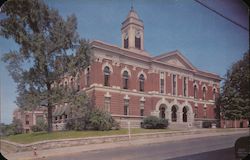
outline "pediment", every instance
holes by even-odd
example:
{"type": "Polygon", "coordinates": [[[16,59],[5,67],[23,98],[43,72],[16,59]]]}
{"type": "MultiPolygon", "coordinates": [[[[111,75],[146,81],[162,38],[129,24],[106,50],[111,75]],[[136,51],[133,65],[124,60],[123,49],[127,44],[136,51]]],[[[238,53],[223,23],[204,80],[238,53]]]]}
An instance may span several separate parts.
{"type": "Polygon", "coordinates": [[[175,51],[173,52],[167,53],[156,57],[153,59],[161,62],[162,62],[168,65],[180,68],[192,70],[195,70],[195,67],[182,55],[179,51],[175,51]]]}

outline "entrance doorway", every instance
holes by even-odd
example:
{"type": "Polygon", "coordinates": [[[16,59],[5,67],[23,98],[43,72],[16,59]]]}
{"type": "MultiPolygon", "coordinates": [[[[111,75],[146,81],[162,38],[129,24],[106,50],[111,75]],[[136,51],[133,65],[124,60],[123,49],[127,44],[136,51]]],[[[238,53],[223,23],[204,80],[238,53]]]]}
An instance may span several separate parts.
{"type": "Polygon", "coordinates": [[[183,122],[187,122],[187,108],[185,106],[183,109],[183,122]]]}
{"type": "Polygon", "coordinates": [[[165,115],[166,105],[162,104],[163,105],[160,105],[159,111],[160,109],[159,117],[165,119],[166,118],[165,115]]]}
{"type": "Polygon", "coordinates": [[[176,122],[177,120],[177,106],[173,105],[175,106],[172,106],[171,112],[172,110],[171,116],[172,122],[176,122]]]}

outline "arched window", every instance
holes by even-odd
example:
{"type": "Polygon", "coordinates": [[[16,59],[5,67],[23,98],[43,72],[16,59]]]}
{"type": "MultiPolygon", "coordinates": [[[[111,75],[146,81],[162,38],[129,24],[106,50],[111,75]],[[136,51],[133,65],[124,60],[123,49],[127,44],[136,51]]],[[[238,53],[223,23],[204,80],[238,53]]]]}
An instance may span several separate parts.
{"type": "Polygon", "coordinates": [[[194,98],[197,99],[197,87],[198,86],[194,85],[194,98]]]}
{"type": "Polygon", "coordinates": [[[187,122],[187,108],[185,106],[183,109],[183,122],[187,122]]]}
{"type": "Polygon", "coordinates": [[[163,105],[161,105],[159,111],[160,109],[160,116],[159,114],[160,118],[166,119],[165,118],[165,106],[163,105]]]}
{"type": "Polygon", "coordinates": [[[213,100],[217,99],[216,98],[216,89],[213,89],[213,100]]]}
{"type": "Polygon", "coordinates": [[[137,31],[135,37],[135,48],[140,49],[141,49],[141,38],[140,33],[141,32],[137,31]]]}
{"type": "Polygon", "coordinates": [[[128,89],[128,85],[129,75],[127,71],[124,71],[123,74],[123,89],[128,89]]]}
{"type": "Polygon", "coordinates": [[[202,99],[205,100],[206,98],[206,88],[204,86],[202,90],[203,94],[202,99]]]}
{"type": "Polygon", "coordinates": [[[110,69],[107,65],[104,69],[104,86],[110,86],[109,82],[110,74],[110,69]]]}
{"type": "Polygon", "coordinates": [[[129,42],[128,44],[129,40],[128,34],[126,34],[124,38],[124,48],[128,48],[129,46],[129,42]]]}
{"type": "Polygon", "coordinates": [[[145,79],[143,74],[142,73],[139,77],[139,91],[144,91],[144,83],[145,79]]]}
{"type": "Polygon", "coordinates": [[[172,106],[171,112],[172,110],[171,119],[172,117],[172,122],[176,122],[177,120],[177,110],[176,106],[172,106]]]}
{"type": "Polygon", "coordinates": [[[90,84],[89,80],[90,82],[90,68],[88,66],[86,74],[86,85],[88,88],[90,84]]]}

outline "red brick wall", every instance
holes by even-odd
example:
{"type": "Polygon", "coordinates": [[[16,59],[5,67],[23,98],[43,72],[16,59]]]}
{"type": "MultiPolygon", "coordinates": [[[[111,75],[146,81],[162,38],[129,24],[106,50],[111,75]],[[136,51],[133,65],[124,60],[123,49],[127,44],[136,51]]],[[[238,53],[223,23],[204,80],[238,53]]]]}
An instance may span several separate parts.
{"type": "MultiPolygon", "coordinates": [[[[102,63],[98,62],[93,62],[91,66],[90,73],[90,80],[91,84],[95,83],[96,84],[104,84],[104,78],[102,68],[102,64],[108,62],[112,67],[113,71],[110,76],[110,86],[119,86],[122,90],[123,86],[123,81],[121,72],[124,67],[128,68],[132,74],[129,78],[128,86],[128,90],[132,92],[133,88],[139,91],[139,84],[138,75],[142,70],[146,74],[144,86],[144,92],[155,91],[160,92],[160,73],[152,73],[154,72],[148,73],[148,69],[143,69],[138,67],[134,67],[130,65],[118,64],[120,65],[112,65],[112,61],[104,59],[102,63]]],[[[118,93],[110,93],[111,97],[111,114],[119,114],[124,115],[124,94],[118,93]]],[[[129,107],[130,105],[130,114],[135,115],[140,115],[140,98],[143,96],[132,96],[128,94],[130,98],[129,107]]],[[[202,85],[205,84],[208,89],[206,93],[206,100],[212,100],[213,96],[213,87],[208,84],[204,82],[200,82],[199,80],[195,80],[198,85],[198,100],[202,98],[203,93],[202,92],[202,85]]],[[[151,112],[155,110],[156,105],[160,98],[150,97],[149,98],[145,97],[146,100],[145,103],[144,115],[150,115],[151,112]]],[[[100,107],[104,107],[104,95],[107,93],[103,91],[96,91],[91,93],[93,101],[94,101],[96,106],[100,107]]],[[[165,93],[172,95],[172,76],[165,71],[165,93]]],[[[180,75],[177,75],[176,79],[177,81],[177,96],[182,95],[183,97],[183,81],[184,77],[179,78],[180,75]]],[[[188,79],[188,93],[187,97],[194,96],[193,80],[188,79]]],[[[211,118],[211,119],[215,118],[214,110],[214,106],[210,105],[207,105],[207,118],[211,118]]],[[[197,101],[198,105],[198,118],[204,118],[204,110],[203,112],[204,105],[197,101]]],[[[84,75],[82,72],[81,85],[85,83],[84,75]]],[[[195,106],[193,101],[190,101],[194,111],[195,106]]]]}

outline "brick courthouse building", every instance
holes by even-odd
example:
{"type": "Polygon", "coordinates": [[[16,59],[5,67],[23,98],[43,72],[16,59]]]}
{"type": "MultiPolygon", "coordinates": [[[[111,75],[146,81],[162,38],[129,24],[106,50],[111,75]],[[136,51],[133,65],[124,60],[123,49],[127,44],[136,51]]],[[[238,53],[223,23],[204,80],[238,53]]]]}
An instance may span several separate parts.
{"type": "MultiPolygon", "coordinates": [[[[116,46],[99,41],[95,41],[91,42],[92,55],[94,60],[91,64],[80,77],[79,88],[87,93],[93,101],[96,106],[110,112],[115,119],[120,122],[122,126],[126,125],[127,119],[130,119],[132,127],[138,127],[144,115],[145,116],[154,115],[169,120],[170,128],[200,126],[202,121],[215,121],[215,98],[219,91],[219,85],[221,78],[217,75],[212,73],[201,71],[191,64],[178,50],[170,52],[157,56],[153,56],[144,50],[144,26],[143,22],[139,17],[135,10],[132,8],[122,25],[121,30],[122,47],[116,46]]],[[[65,80],[64,84],[70,83],[70,78],[65,80]]],[[[66,114],[62,119],[67,118],[66,114]]],[[[65,113],[61,109],[60,113],[65,113]]],[[[54,112],[58,112],[57,108],[54,112]]]]}

